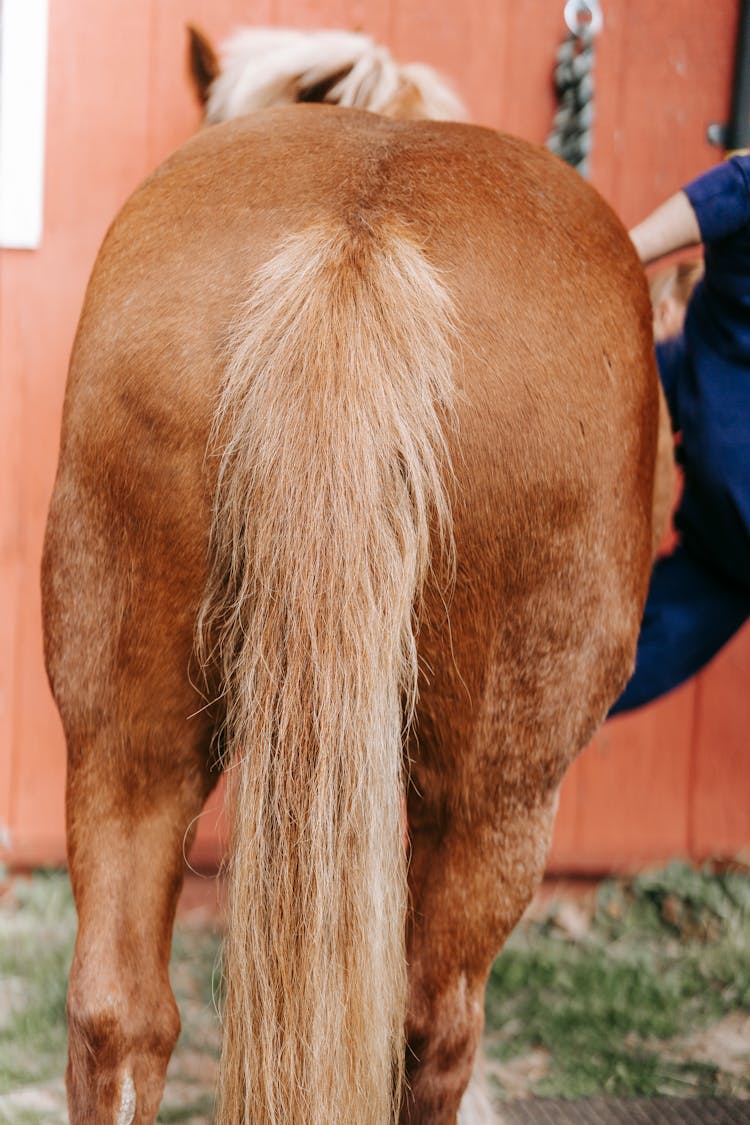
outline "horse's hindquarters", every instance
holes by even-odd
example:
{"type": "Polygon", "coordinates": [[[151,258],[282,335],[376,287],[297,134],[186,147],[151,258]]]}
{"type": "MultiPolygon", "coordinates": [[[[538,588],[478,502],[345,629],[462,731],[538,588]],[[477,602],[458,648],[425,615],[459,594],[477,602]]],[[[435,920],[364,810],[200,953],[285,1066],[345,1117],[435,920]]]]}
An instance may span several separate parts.
{"type": "Polygon", "coordinates": [[[581,222],[605,228],[585,259],[582,251],[569,253],[562,277],[559,264],[569,247],[566,232],[508,230],[506,217],[497,211],[481,236],[482,260],[466,264],[448,232],[446,251],[460,265],[462,334],[454,504],[457,576],[447,612],[439,582],[431,592],[420,637],[420,664],[425,670],[410,757],[409,823],[411,829],[408,1038],[410,1122],[452,1122],[482,1027],[484,984],[491,962],[523,911],[544,871],[561,778],[574,757],[593,735],[630,675],[648,578],[656,417],[656,382],[644,282],[625,235],[594,199],[586,196],[581,222]],[[533,246],[529,231],[547,245],[533,246]],[[493,223],[505,237],[492,239],[493,223]]]}
{"type": "MultiPolygon", "coordinates": [[[[409,794],[411,913],[406,1120],[437,1125],[454,1119],[481,1031],[481,997],[486,971],[543,869],[559,777],[622,688],[632,656],[648,570],[656,402],[645,287],[624,233],[593,194],[548,157],[479,129],[387,122],[360,114],[318,108],[264,115],[207,131],[180,151],[126,204],[100,255],[84,308],[67,391],[63,449],[45,553],[47,662],[69,742],[68,843],[81,927],[71,983],[71,1100],[73,1120],[114,1120],[132,1089],[142,1121],[153,1119],[176,1027],[166,967],[184,838],[211,784],[208,757],[213,721],[189,678],[193,633],[204,590],[217,465],[207,440],[239,324],[262,321],[246,369],[249,388],[267,387],[247,413],[248,507],[234,505],[231,541],[244,543],[213,580],[262,592],[265,616],[254,619],[251,596],[238,616],[238,650],[253,637],[252,674],[217,688],[234,692],[293,665],[299,673],[297,732],[322,719],[312,669],[322,604],[339,623],[373,580],[364,647],[407,590],[406,628],[386,662],[390,700],[409,685],[396,670],[411,644],[411,605],[423,561],[407,565],[385,607],[373,546],[397,562],[415,517],[415,465],[431,445],[407,420],[431,405],[414,351],[435,311],[413,288],[433,278],[432,299],[444,286],[457,304],[454,347],[457,410],[442,419],[454,462],[453,511],[457,574],[446,620],[444,574],[427,591],[419,643],[423,674],[409,794]],[[323,275],[290,270],[269,309],[266,264],[333,231],[344,232],[345,255],[326,259],[323,275]],[[345,494],[371,531],[359,539],[325,507],[345,494]],[[339,559],[320,600],[298,597],[322,580],[315,558],[339,559]],[[341,302],[342,260],[362,284],[362,300],[341,302]],[[296,548],[272,498],[276,489],[296,516],[296,548]],[[294,477],[291,417],[308,459],[294,477]],[[363,505],[352,481],[387,482],[363,505]],[[313,319],[296,316],[311,290],[323,304],[313,319]],[[280,376],[279,341],[297,349],[280,376]],[[265,434],[266,461],[251,444],[263,427],[265,434]],[[252,536],[264,510],[265,546],[252,536]],[[398,247],[379,235],[398,230],[398,247]],[[395,518],[394,496],[409,516],[395,518]]],[[[248,755],[265,745],[261,796],[300,783],[298,771],[270,768],[281,745],[275,685],[264,710],[265,742],[252,735],[256,696],[246,699],[248,755]]],[[[327,659],[347,657],[363,699],[381,682],[334,631],[325,634],[327,659]]],[[[318,818],[321,839],[342,855],[367,837],[339,816],[318,818]]],[[[274,822],[292,859],[308,818],[278,814],[274,822]]],[[[372,1031],[360,1017],[344,1020],[353,1058],[367,1051],[372,1031]]],[[[262,1077],[277,1100],[282,1086],[268,1061],[279,1038],[267,1022],[262,1077]]],[[[270,941],[275,887],[265,886],[258,942],[270,941]]],[[[283,979],[263,978],[267,996],[289,984],[288,958],[273,956],[283,979]]],[[[294,865],[289,887],[315,891],[315,873],[294,865]]],[[[351,963],[322,956],[315,963],[345,979],[351,963]]],[[[399,764],[399,721],[390,708],[389,737],[399,764]]],[[[353,705],[347,689],[330,693],[342,715],[353,705]]],[[[324,1071],[329,1043],[315,1041],[315,1065],[324,1071]]],[[[274,1010],[294,1009],[298,979],[274,1010]]],[[[327,755],[334,806],[338,756],[327,755]]],[[[306,924],[286,915],[285,932],[307,933],[306,924]]],[[[378,704],[360,729],[380,731],[378,704]]],[[[205,672],[216,686],[211,636],[205,672]]],[[[332,1022],[313,1013],[310,1035],[332,1022]]],[[[373,890],[390,878],[361,878],[373,890]]]]}

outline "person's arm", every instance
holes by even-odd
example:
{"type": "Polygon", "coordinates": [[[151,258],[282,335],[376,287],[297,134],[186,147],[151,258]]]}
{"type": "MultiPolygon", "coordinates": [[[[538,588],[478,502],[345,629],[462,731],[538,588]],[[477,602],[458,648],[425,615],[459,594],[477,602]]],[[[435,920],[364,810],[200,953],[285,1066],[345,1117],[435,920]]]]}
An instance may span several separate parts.
{"type": "Polygon", "coordinates": [[[630,231],[630,237],[644,265],[684,247],[701,243],[701,232],[695,212],[688,197],[684,191],[679,191],[655,210],[644,220],[630,231]]]}

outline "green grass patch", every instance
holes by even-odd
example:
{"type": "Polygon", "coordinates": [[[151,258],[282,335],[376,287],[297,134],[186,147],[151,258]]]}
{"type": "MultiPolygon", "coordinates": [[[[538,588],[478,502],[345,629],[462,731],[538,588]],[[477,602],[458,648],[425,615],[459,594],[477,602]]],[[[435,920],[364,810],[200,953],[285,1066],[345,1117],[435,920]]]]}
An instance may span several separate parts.
{"type": "MultiPolygon", "coordinates": [[[[65,1007],[67,980],[76,932],[76,915],[67,876],[59,872],[39,872],[29,879],[18,878],[0,899],[0,1124],[7,1120],[52,1125],[47,1112],[3,1108],[1,1097],[26,1086],[47,1089],[47,1084],[60,1083],[66,1066],[67,1034],[65,1007]]],[[[219,1044],[219,1024],[212,989],[218,986],[218,935],[214,926],[187,924],[176,928],[170,974],[184,1025],[170,1068],[165,1096],[158,1120],[167,1123],[210,1120],[219,1044]]],[[[63,1096],[56,1121],[66,1121],[63,1096]]]]}
{"type": "Polygon", "coordinates": [[[512,936],[492,971],[487,994],[486,1011],[489,1054],[501,1062],[522,1058],[541,1048],[550,1055],[547,1073],[534,1084],[534,1093],[547,1096],[710,1095],[729,1091],[750,1096],[750,1073],[722,1075],[722,1061],[712,1056],[709,1028],[731,1013],[750,1012],[750,878],[745,874],[701,872],[677,863],[657,873],[644,875],[629,882],[611,881],[601,885],[587,934],[575,941],[558,925],[555,905],[541,921],[524,923],[512,936]],[[691,1059],[679,1040],[701,1031],[706,1035],[706,1045],[691,1059]]]}
{"type": "MultiPolygon", "coordinates": [[[[545,1064],[528,1078],[525,1089],[545,1096],[644,1095],[750,1095],[750,1041],[745,1060],[728,1058],[725,1043],[711,1051],[711,1032],[720,1021],[737,1019],[741,1037],[750,1008],[750,875],[733,872],[715,874],[674,865],[629,881],[609,881],[600,885],[584,934],[574,939],[564,927],[563,911],[552,904],[540,920],[520,925],[492,970],[487,995],[487,1045],[491,1074],[533,1056],[545,1064]]],[[[68,881],[61,873],[39,873],[29,880],[17,879],[0,898],[0,1121],[52,1123],[52,1116],[14,1108],[9,1119],[2,1100],[24,1086],[56,1093],[62,1107],[55,1121],[65,1121],[61,1084],[66,1054],[65,992],[76,922],[68,881]]],[[[216,927],[193,922],[177,926],[170,973],[182,1015],[183,1031],[169,1070],[167,1089],[159,1120],[167,1124],[210,1120],[219,1044],[220,967],[216,927]]]]}
{"type": "Polygon", "coordinates": [[[66,985],[75,932],[75,913],[67,879],[56,873],[41,872],[29,880],[19,880],[14,884],[12,900],[3,910],[0,921],[0,1095],[19,1085],[43,1081],[60,1073],[60,1059],[64,1060],[66,1040],[65,1007],[66,985]]]}

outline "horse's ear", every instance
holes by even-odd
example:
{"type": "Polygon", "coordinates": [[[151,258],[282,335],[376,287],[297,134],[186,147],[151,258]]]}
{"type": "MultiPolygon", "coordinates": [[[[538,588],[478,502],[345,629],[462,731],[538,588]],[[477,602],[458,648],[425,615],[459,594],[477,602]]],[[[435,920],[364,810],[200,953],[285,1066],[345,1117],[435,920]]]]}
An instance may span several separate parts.
{"type": "Polygon", "coordinates": [[[205,106],[209,95],[210,86],[220,73],[220,66],[217,54],[212,44],[205,34],[192,24],[188,24],[187,28],[189,39],[189,68],[200,104],[205,106]]]}

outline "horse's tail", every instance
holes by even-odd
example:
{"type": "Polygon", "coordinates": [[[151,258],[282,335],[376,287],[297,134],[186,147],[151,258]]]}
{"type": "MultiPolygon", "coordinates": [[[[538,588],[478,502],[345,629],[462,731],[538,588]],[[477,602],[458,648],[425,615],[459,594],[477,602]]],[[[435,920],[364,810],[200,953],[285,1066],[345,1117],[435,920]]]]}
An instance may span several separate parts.
{"type": "Polygon", "coordinates": [[[397,1116],[404,1047],[406,863],[403,816],[403,731],[414,706],[417,675],[415,615],[433,544],[452,547],[443,420],[453,394],[449,301],[436,272],[408,234],[384,224],[378,229],[312,229],[287,239],[255,277],[234,336],[215,431],[221,455],[212,531],[213,568],[200,620],[199,649],[218,642],[226,697],[225,755],[232,806],[232,858],[224,968],[226,995],[218,1120],[291,1125],[381,1125],[397,1116]]]}

